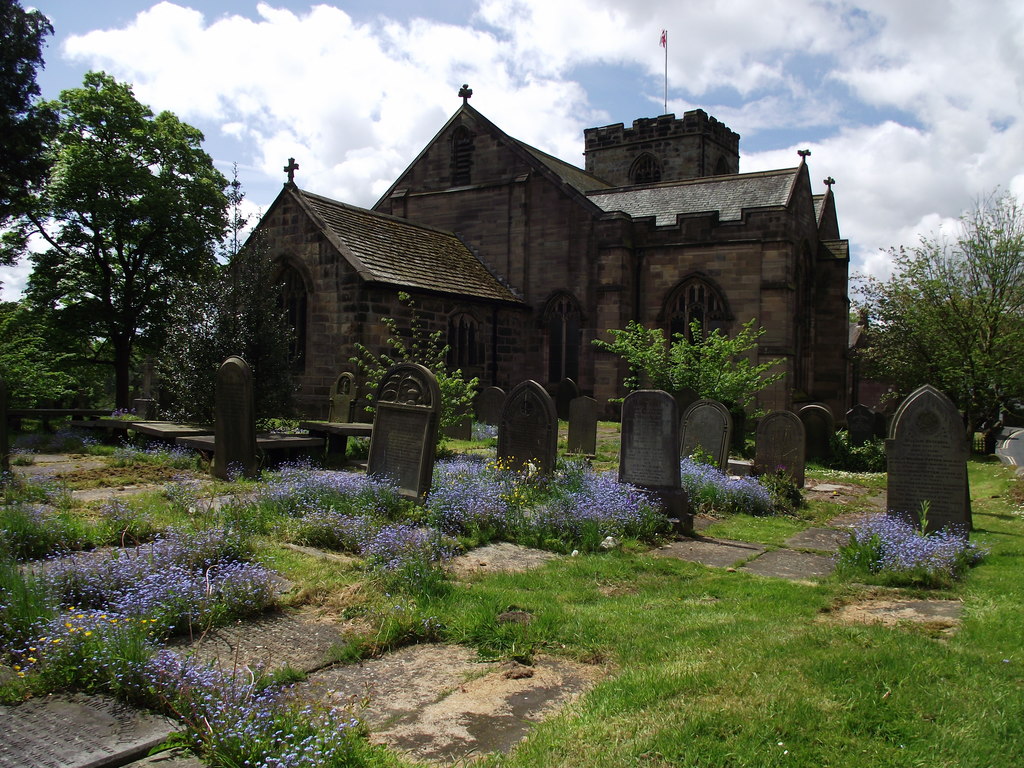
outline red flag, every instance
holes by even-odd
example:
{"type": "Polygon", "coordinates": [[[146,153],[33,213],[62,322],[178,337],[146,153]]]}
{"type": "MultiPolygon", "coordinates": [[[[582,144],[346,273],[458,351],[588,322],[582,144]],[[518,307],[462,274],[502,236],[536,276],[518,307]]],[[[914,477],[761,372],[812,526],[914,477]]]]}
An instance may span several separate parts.
{"type": "Polygon", "coordinates": [[[667,48],[667,30],[663,29],[661,33],[660,42],[660,46],[667,48]]]}

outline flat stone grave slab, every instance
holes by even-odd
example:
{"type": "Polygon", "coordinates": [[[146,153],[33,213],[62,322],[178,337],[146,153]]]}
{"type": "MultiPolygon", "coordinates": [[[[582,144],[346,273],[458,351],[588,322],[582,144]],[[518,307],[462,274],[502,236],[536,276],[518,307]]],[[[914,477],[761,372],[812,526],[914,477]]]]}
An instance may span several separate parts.
{"type": "Polygon", "coordinates": [[[173,749],[164,751],[129,764],[124,768],[207,768],[208,764],[204,763],[198,758],[192,755],[188,751],[180,749],[173,749]]]}
{"type": "Polygon", "coordinates": [[[73,499],[84,502],[101,501],[109,499],[129,497],[152,492],[162,492],[166,485],[147,484],[139,485],[95,488],[76,490],[71,493],[73,499]]]}
{"type": "Polygon", "coordinates": [[[933,625],[940,629],[953,630],[959,626],[962,618],[963,604],[959,601],[947,600],[880,599],[872,598],[841,606],[829,615],[831,619],[845,623],[861,623],[897,626],[904,623],[933,625]]]}
{"type": "Polygon", "coordinates": [[[857,526],[873,515],[872,513],[864,512],[847,512],[835,516],[828,521],[828,525],[835,528],[852,528],[857,526]]]}
{"type": "Polygon", "coordinates": [[[848,543],[850,538],[850,532],[828,528],[809,528],[796,534],[785,542],[787,547],[795,549],[807,549],[825,552],[837,552],[840,547],[848,543]]]}
{"type": "Polygon", "coordinates": [[[474,549],[452,560],[448,566],[453,575],[464,577],[480,574],[503,572],[519,572],[539,567],[563,556],[549,551],[536,549],[505,542],[499,542],[474,549]]]}
{"type": "Polygon", "coordinates": [[[282,543],[281,547],[318,559],[337,563],[341,565],[350,565],[358,561],[358,558],[351,555],[307,546],[290,543],[282,543]]]}
{"type": "Polygon", "coordinates": [[[175,650],[191,655],[203,662],[211,662],[227,670],[248,666],[272,669],[286,665],[306,673],[322,668],[331,662],[332,649],[345,643],[345,634],[338,625],[316,621],[290,613],[273,613],[251,620],[213,629],[192,640],[181,640],[172,644],[175,650]]]}
{"type": "Polygon", "coordinates": [[[0,746],[0,768],[102,768],[106,766],[120,766],[147,755],[150,750],[164,741],[175,731],[175,725],[169,719],[130,707],[110,697],[75,694],[34,699],[16,706],[0,706],[0,730],[5,734],[0,746]]]}
{"type": "Polygon", "coordinates": [[[416,759],[447,764],[491,752],[507,752],[528,734],[532,725],[551,715],[589,689],[601,675],[599,668],[552,657],[536,657],[531,667],[513,662],[479,662],[475,651],[455,645],[423,645],[409,647],[379,659],[335,667],[313,675],[303,693],[342,707],[354,707],[353,712],[368,725],[372,740],[412,754],[416,759]]]}
{"type": "Polygon", "coordinates": [[[797,580],[825,578],[833,572],[835,565],[833,558],[825,556],[782,549],[767,552],[742,566],[742,570],[765,576],[797,580]]]}
{"type": "MultiPolygon", "coordinates": [[[[89,470],[102,468],[108,466],[108,462],[104,459],[74,455],[62,454],[34,454],[33,459],[33,464],[21,466],[17,465],[12,465],[12,471],[16,474],[26,477],[40,477],[57,476],[81,470],[89,470]]],[[[13,458],[17,458],[17,454],[13,458]]]]}
{"type": "Polygon", "coordinates": [[[656,556],[672,557],[713,567],[727,568],[757,556],[765,551],[764,547],[755,543],[705,538],[685,539],[669,543],[652,552],[656,556]]]}

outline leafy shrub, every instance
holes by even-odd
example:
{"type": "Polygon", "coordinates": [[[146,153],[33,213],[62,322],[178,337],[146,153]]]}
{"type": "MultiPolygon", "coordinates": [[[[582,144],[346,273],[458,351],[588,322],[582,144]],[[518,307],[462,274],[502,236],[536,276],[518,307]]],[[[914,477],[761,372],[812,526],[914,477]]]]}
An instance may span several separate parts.
{"type": "Polygon", "coordinates": [[[886,464],[885,441],[880,438],[872,438],[860,446],[853,445],[849,439],[849,433],[845,431],[837,431],[830,436],[830,458],[824,462],[827,467],[834,469],[851,472],[884,472],[887,468],[886,464]]]}

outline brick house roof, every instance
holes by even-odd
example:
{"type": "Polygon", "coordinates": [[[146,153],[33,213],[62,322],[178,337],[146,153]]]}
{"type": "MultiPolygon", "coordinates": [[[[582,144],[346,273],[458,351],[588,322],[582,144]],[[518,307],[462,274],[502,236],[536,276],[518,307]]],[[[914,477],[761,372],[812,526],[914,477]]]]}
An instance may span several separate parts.
{"type": "Polygon", "coordinates": [[[656,226],[675,226],[678,215],[718,213],[719,221],[739,221],[745,209],[781,206],[786,206],[790,200],[800,168],[790,168],[781,170],[700,178],[634,187],[589,191],[586,197],[607,212],[620,211],[634,218],[654,217],[656,226]]]}
{"type": "Polygon", "coordinates": [[[497,279],[455,234],[415,224],[406,220],[346,204],[296,188],[292,190],[299,202],[316,220],[330,241],[353,266],[364,280],[389,284],[396,286],[519,304],[521,300],[497,279]]]}

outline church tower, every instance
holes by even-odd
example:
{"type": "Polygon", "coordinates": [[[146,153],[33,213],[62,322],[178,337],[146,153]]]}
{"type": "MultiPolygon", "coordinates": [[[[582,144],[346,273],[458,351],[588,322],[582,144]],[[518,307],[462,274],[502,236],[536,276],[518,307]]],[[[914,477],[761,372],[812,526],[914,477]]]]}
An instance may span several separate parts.
{"type": "Polygon", "coordinates": [[[622,123],[585,130],[586,171],[615,186],[627,186],[739,173],[739,135],[701,109],[686,112],[680,120],[673,114],[635,120],[628,130],[622,123]]]}

